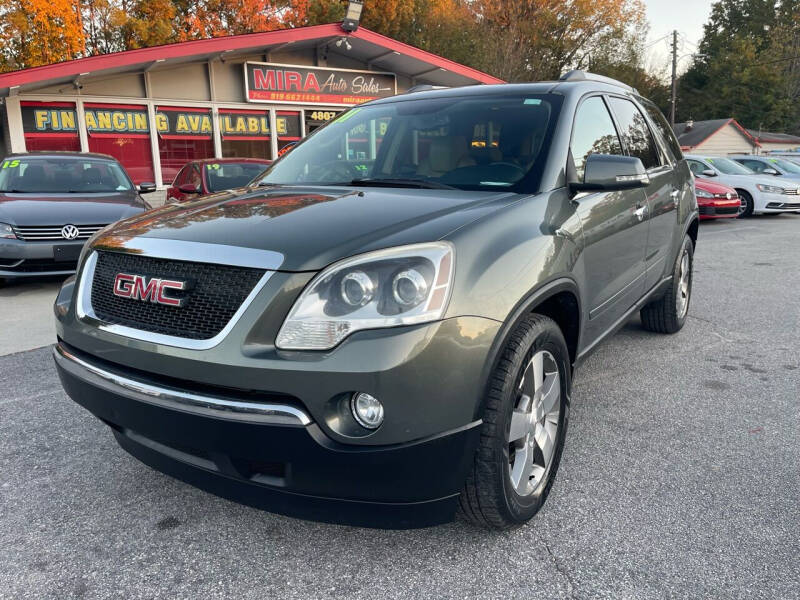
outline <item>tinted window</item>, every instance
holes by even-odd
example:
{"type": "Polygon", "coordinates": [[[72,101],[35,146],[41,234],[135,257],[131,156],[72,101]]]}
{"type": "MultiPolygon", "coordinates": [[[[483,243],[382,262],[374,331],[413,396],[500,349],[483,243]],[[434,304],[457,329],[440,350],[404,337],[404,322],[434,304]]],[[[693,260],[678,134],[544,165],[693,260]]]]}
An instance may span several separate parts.
{"type": "MultiPolygon", "coordinates": [[[[518,96],[473,95],[458,97],[413,99],[400,97],[400,101],[353,108],[316,131],[273,165],[262,178],[263,183],[287,184],[308,183],[323,185],[355,185],[359,179],[393,180],[386,185],[408,186],[441,184],[463,189],[494,189],[511,187],[542,168],[561,97],[531,94],[518,96]]],[[[530,178],[524,185],[536,185],[530,178]]]]}
{"type": "Polygon", "coordinates": [[[688,160],[688,165],[690,169],[694,175],[700,177],[705,177],[703,172],[709,168],[702,163],[694,160],[688,160]]]}
{"type": "Polygon", "coordinates": [[[192,167],[191,163],[184,166],[179,172],[176,176],[173,182],[173,186],[177,187],[188,182],[188,177],[192,167]]]}
{"type": "Polygon", "coordinates": [[[205,172],[208,185],[209,191],[213,192],[237,188],[245,186],[258,175],[265,170],[266,165],[259,163],[234,163],[227,162],[223,163],[213,163],[205,165],[205,172]]]}
{"type": "Polygon", "coordinates": [[[628,100],[614,97],[609,99],[612,108],[617,118],[621,131],[621,135],[624,141],[629,155],[639,158],[647,170],[661,165],[659,155],[645,118],[634,104],[628,100]]]}
{"type": "Polygon", "coordinates": [[[586,161],[591,154],[602,154],[623,155],[622,147],[611,117],[602,98],[598,96],[586,99],[579,107],[575,119],[571,149],[572,155],[579,180],[583,180],[586,161]]]}
{"type": "Polygon", "coordinates": [[[672,162],[676,162],[682,158],[682,153],[680,145],[671,127],[666,119],[659,109],[653,104],[649,102],[643,102],[643,106],[647,111],[657,131],[660,135],[672,162]]]}
{"type": "Polygon", "coordinates": [[[754,171],[728,158],[710,158],[706,157],[705,160],[712,164],[716,169],[724,174],[733,175],[749,175],[754,173],[754,171]]]}
{"type": "Polygon", "coordinates": [[[6,159],[0,163],[0,191],[8,191],[24,193],[84,193],[128,191],[134,189],[127,175],[118,163],[104,160],[62,158],[27,157],[23,158],[6,159]]]}
{"type": "Polygon", "coordinates": [[[736,159],[736,161],[757,173],[762,173],[765,169],[769,168],[768,165],[756,160],[740,159],[736,159]]]}

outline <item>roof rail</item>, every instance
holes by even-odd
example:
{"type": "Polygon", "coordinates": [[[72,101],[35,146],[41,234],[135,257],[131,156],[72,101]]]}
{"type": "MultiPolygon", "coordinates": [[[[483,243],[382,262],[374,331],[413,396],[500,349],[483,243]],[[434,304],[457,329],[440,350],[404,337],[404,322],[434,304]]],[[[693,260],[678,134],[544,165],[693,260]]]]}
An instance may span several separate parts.
{"type": "Polygon", "coordinates": [[[638,94],[638,91],[634,88],[620,81],[604,76],[576,69],[563,74],[558,80],[563,82],[586,81],[594,81],[616,86],[638,94]]]}
{"type": "Polygon", "coordinates": [[[449,89],[449,86],[440,86],[429,84],[420,84],[412,87],[403,93],[413,93],[417,92],[434,90],[445,89],[449,89]]]}

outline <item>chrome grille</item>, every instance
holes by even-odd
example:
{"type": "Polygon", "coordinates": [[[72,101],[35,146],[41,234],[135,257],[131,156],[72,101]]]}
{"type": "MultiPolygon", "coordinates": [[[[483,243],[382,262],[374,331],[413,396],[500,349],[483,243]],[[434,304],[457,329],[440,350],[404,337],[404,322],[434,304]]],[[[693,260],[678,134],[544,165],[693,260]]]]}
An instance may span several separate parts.
{"type": "MultiPolygon", "coordinates": [[[[62,229],[66,224],[62,225],[32,226],[12,227],[16,237],[24,241],[52,241],[65,240],[62,234],[62,229]]],[[[66,241],[85,240],[89,238],[95,233],[107,225],[76,225],[79,232],[77,237],[66,241]]]]}
{"type": "Polygon", "coordinates": [[[783,194],[786,195],[800,195],[800,191],[796,188],[792,189],[793,188],[785,188],[783,194]]]}

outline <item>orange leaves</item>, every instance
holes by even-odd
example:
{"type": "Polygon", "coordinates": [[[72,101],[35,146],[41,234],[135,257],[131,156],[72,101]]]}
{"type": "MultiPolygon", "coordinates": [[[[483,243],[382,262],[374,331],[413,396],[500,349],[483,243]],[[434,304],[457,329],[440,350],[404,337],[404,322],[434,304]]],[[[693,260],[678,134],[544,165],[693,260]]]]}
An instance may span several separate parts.
{"type": "Polygon", "coordinates": [[[85,40],[80,15],[80,5],[74,0],[0,0],[0,13],[2,20],[0,26],[1,60],[10,69],[46,64],[59,61],[76,55],[85,49],[85,40]]]}

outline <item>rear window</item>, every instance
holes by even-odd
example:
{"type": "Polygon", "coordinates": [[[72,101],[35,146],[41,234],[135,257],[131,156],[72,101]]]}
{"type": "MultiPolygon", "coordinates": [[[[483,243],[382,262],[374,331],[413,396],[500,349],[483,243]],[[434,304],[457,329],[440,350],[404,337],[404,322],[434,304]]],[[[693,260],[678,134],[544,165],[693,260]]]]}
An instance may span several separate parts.
{"type": "Polygon", "coordinates": [[[211,192],[221,191],[245,186],[267,168],[266,164],[244,162],[240,163],[234,163],[227,162],[223,163],[213,163],[204,165],[208,187],[211,192]]]}
{"type": "Polygon", "coordinates": [[[133,186],[129,178],[119,164],[106,160],[47,157],[23,157],[4,159],[0,165],[0,192],[15,193],[97,193],[120,192],[133,190],[133,186]]]}

